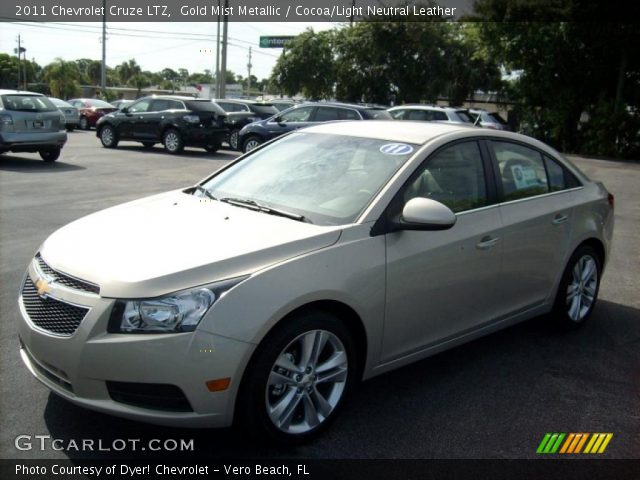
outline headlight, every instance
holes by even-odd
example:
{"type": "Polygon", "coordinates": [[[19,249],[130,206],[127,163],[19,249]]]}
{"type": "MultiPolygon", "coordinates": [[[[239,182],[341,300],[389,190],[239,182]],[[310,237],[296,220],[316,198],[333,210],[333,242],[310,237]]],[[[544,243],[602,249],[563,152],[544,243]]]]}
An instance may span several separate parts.
{"type": "Polygon", "coordinates": [[[175,333],[193,331],[213,304],[229,290],[247,277],[236,278],[221,282],[205,287],[200,287],[157,298],[130,300],[118,300],[113,308],[108,330],[111,333],[175,333]]]}

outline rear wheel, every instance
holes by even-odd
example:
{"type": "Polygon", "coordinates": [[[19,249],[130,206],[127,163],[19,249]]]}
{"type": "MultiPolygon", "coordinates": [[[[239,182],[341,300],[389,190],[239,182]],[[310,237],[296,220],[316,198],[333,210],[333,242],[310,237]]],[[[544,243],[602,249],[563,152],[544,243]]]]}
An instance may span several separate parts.
{"type": "Polygon", "coordinates": [[[563,326],[570,328],[576,328],[582,325],[592,313],[596,302],[599,289],[602,260],[596,250],[588,245],[583,245],[574,252],[568,263],[559,286],[554,307],[554,314],[561,322],[563,326]]]}
{"type": "Polygon", "coordinates": [[[61,153],[61,149],[57,148],[59,149],[43,150],[39,151],[39,154],[44,161],[47,162],[52,162],[56,161],[59,157],[61,153]]]}
{"type": "Polygon", "coordinates": [[[235,129],[230,132],[229,137],[229,143],[230,147],[234,150],[240,150],[239,141],[239,129],[235,129]]]}
{"type": "Polygon", "coordinates": [[[338,318],[323,312],[310,312],[296,317],[277,327],[266,337],[258,348],[244,378],[239,397],[238,418],[250,432],[261,432],[282,443],[294,444],[306,441],[320,433],[335,417],[342,405],[355,379],[356,365],[355,347],[349,331],[338,318]]]}
{"type": "Polygon", "coordinates": [[[115,130],[113,126],[109,125],[104,125],[100,130],[100,140],[104,147],[109,148],[113,148],[117,147],[119,139],[115,130]]]}
{"type": "Polygon", "coordinates": [[[163,138],[163,144],[166,151],[171,154],[176,154],[180,152],[184,149],[184,143],[181,134],[177,130],[173,129],[169,129],[164,133],[163,138]]]}
{"type": "Polygon", "coordinates": [[[243,146],[243,152],[246,153],[254,149],[263,143],[262,139],[259,137],[255,136],[251,136],[245,140],[243,146]]]}
{"type": "Polygon", "coordinates": [[[87,118],[83,116],[80,119],[79,125],[80,129],[85,130],[89,130],[89,122],[87,118]]]}

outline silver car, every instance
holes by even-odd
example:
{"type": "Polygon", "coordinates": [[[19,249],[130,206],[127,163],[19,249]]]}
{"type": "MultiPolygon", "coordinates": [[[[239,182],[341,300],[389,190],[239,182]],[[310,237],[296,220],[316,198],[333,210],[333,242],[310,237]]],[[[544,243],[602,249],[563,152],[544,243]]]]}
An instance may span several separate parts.
{"type": "Polygon", "coordinates": [[[79,127],[80,119],[80,115],[78,109],[67,102],[63,100],[53,97],[49,97],[49,99],[59,110],[64,116],[65,122],[65,126],[68,131],[73,131],[74,129],[79,127]]]}
{"type": "Polygon", "coordinates": [[[194,186],[134,201],[84,217],[56,231],[44,242],[29,265],[21,288],[19,329],[21,358],[34,376],[60,396],[89,409],[156,424],[198,427],[218,427],[236,424],[284,442],[304,441],[321,431],[335,417],[351,388],[357,383],[524,320],[550,312],[560,326],[579,327],[593,311],[612,238],[614,197],[548,146],[519,134],[443,124],[393,121],[361,122],[325,123],[286,135],[259,147],[194,186]]]}
{"type": "Polygon", "coordinates": [[[10,90],[0,90],[0,154],[8,151],[17,152],[38,152],[44,161],[51,162],[58,159],[62,148],[67,140],[64,117],[51,101],[46,96],[34,92],[10,90]]]}

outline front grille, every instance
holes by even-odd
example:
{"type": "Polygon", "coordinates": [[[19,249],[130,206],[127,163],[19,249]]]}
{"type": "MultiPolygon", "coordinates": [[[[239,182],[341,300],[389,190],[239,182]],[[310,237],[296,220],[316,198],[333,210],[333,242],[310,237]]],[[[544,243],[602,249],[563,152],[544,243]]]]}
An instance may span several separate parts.
{"type": "Polygon", "coordinates": [[[44,260],[38,252],[35,257],[41,272],[51,279],[51,281],[73,289],[92,293],[99,294],[100,289],[99,286],[73,277],[57,271],[51,268],[44,260]]]}
{"type": "Polygon", "coordinates": [[[73,335],[90,309],[73,305],[48,297],[43,298],[39,295],[35,286],[29,277],[26,278],[22,291],[22,298],[25,309],[32,323],[38,327],[44,330],[61,335],[69,336],[73,335]]]}
{"type": "Polygon", "coordinates": [[[192,412],[193,410],[188,400],[181,389],[175,385],[165,384],[139,383],[106,381],[106,385],[110,396],[114,401],[130,405],[149,409],[180,412],[192,412]]]}

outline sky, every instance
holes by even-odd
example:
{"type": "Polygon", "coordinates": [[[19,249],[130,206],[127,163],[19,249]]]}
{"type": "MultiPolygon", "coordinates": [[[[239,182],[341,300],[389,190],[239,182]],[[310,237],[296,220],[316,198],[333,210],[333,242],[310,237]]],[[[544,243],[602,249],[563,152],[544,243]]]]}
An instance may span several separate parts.
{"type": "MultiPolygon", "coordinates": [[[[190,73],[202,72],[206,69],[215,71],[215,55],[217,26],[216,22],[208,23],[166,22],[160,23],[108,22],[106,64],[111,67],[133,58],[144,70],[159,71],[165,68],[186,68],[190,73]]],[[[101,23],[82,23],[60,22],[32,23],[0,23],[0,53],[12,54],[17,46],[17,36],[21,35],[21,45],[27,49],[27,58],[43,66],[59,57],[65,60],[75,60],[81,58],[101,60],[101,23]]],[[[259,36],[264,35],[295,35],[310,27],[317,31],[332,28],[339,25],[335,23],[263,22],[229,22],[229,49],[227,59],[227,69],[246,78],[249,49],[252,46],[252,74],[260,80],[269,76],[281,49],[259,48],[259,36]]]]}

